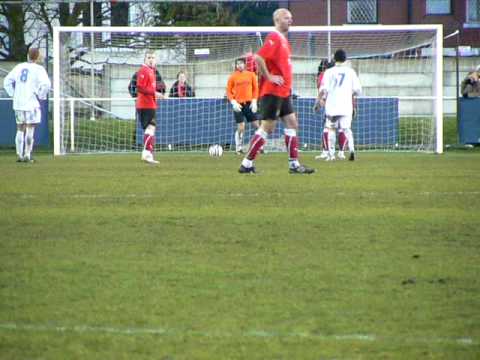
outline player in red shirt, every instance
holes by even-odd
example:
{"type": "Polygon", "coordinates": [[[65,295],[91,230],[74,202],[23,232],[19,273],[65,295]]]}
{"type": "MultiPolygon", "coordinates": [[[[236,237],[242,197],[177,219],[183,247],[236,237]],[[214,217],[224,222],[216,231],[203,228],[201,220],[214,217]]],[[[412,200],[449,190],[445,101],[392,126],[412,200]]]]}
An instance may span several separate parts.
{"type": "Polygon", "coordinates": [[[257,53],[255,57],[259,70],[263,77],[260,88],[260,103],[262,118],[261,126],[255,133],[250,142],[250,147],[239,169],[239,173],[255,173],[254,161],[266,141],[268,134],[272,133],[275,129],[279,117],[284,123],[285,142],[289,156],[289,173],[294,174],[310,174],[316,171],[300,164],[298,158],[298,139],[297,135],[298,123],[293,107],[291,98],[292,88],[292,77],[291,49],[287,37],[289,28],[292,23],[292,16],[289,10],[281,8],[273,12],[273,19],[276,31],[268,34],[261,49],[257,53]]]}
{"type": "Polygon", "coordinates": [[[154,159],[153,154],[155,143],[156,115],[157,99],[164,99],[164,95],[157,90],[156,79],[156,73],[155,69],[156,63],[155,53],[149,49],[145,55],[144,63],[137,73],[137,80],[136,85],[137,89],[136,108],[137,116],[144,131],[144,147],[141,158],[144,161],[151,164],[156,164],[159,162],[154,159]]]}

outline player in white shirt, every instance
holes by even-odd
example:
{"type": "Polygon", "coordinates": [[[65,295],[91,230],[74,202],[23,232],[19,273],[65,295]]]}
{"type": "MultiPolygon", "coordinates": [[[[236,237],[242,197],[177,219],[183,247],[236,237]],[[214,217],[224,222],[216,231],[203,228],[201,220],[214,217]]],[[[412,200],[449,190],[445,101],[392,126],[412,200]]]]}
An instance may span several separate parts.
{"type": "Polygon", "coordinates": [[[334,57],[335,61],[335,66],[325,71],[319,90],[319,94],[314,107],[316,112],[321,107],[325,106],[326,118],[324,132],[328,132],[329,146],[329,153],[326,160],[335,160],[335,131],[338,127],[339,148],[338,159],[345,159],[344,151],[347,144],[350,152],[349,160],[355,160],[355,152],[353,134],[351,128],[351,124],[356,106],[356,102],[355,97],[361,94],[361,85],[358,77],[356,73],[353,69],[346,65],[346,54],[344,50],[339,49],[335,53],[334,57]]]}
{"type": "Polygon", "coordinates": [[[28,54],[28,61],[15,66],[11,72],[4,78],[4,87],[8,94],[13,97],[13,109],[15,112],[17,127],[17,131],[15,141],[18,158],[17,162],[33,162],[31,155],[33,147],[35,126],[41,122],[41,112],[39,99],[46,99],[51,84],[46,71],[41,65],[37,64],[41,59],[38,48],[30,48],[28,54]]]}

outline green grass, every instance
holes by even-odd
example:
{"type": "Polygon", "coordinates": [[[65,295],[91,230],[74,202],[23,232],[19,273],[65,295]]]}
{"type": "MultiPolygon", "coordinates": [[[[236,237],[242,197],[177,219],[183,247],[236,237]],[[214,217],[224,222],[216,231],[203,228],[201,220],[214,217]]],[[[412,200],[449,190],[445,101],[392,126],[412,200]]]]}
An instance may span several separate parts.
{"type": "Polygon", "coordinates": [[[314,163],[312,154],[302,154],[306,163],[319,169],[312,177],[287,174],[285,154],[267,154],[258,160],[259,176],[237,175],[239,159],[230,154],[216,160],[200,154],[159,154],[160,166],[152,167],[139,162],[139,155],[53,157],[39,153],[37,164],[16,164],[13,152],[0,155],[0,359],[404,359],[478,359],[480,355],[480,152],[452,152],[440,156],[415,153],[360,153],[357,162],[314,163]]]}

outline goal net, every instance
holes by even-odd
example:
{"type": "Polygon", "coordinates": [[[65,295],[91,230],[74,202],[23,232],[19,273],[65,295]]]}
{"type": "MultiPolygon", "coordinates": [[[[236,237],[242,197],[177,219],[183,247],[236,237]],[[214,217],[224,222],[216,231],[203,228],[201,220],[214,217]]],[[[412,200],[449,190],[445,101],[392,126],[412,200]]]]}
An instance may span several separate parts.
{"type": "MultiPolygon", "coordinates": [[[[136,119],[135,100],[129,94],[128,85],[132,76],[141,66],[146,50],[155,50],[158,69],[169,93],[180,71],[184,71],[194,92],[190,97],[172,97],[158,101],[156,138],[158,151],[206,151],[209,145],[220,144],[226,151],[234,149],[234,134],[236,126],[231,107],[226,98],[227,79],[234,69],[235,59],[255,52],[261,47],[266,36],[274,28],[256,27],[236,28],[224,27],[184,28],[56,27],[54,33],[54,154],[114,152],[133,152],[142,150],[143,133],[136,119]]],[[[289,34],[294,72],[293,101],[299,121],[299,131],[302,151],[316,151],[320,149],[323,124],[323,112],[314,113],[312,109],[317,93],[316,81],[319,64],[337,49],[344,49],[349,59],[349,65],[357,71],[363,87],[363,93],[359,99],[357,116],[352,126],[358,150],[442,152],[442,30],[440,26],[432,25],[398,26],[364,25],[329,27],[292,27],[289,34]]],[[[284,151],[283,130],[280,122],[276,131],[268,140],[267,151],[284,151]]],[[[247,126],[246,142],[252,132],[251,126],[247,126]]]]}

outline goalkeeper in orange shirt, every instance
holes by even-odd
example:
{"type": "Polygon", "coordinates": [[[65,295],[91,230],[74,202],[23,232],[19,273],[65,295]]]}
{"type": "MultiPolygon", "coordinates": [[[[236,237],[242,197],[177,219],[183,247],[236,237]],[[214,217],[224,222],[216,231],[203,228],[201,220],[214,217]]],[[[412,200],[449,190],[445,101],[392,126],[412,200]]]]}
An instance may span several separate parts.
{"type": "Polygon", "coordinates": [[[257,77],[255,73],[246,70],[246,62],[244,58],[240,58],[236,60],[235,65],[236,70],[230,75],[227,84],[227,96],[232,106],[237,127],[235,134],[235,138],[236,154],[243,154],[243,138],[245,130],[245,120],[250,123],[256,128],[259,128],[259,122],[256,115],[257,109],[257,101],[259,93],[257,77]]]}

